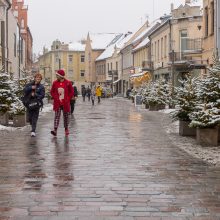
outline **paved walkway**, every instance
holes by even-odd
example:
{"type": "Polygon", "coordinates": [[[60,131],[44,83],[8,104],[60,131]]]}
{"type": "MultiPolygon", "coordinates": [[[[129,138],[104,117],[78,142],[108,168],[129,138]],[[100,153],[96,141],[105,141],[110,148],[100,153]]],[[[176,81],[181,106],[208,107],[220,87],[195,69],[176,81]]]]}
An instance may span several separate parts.
{"type": "Polygon", "coordinates": [[[32,139],[29,135],[29,128],[20,131],[0,134],[0,220],[10,219],[23,220],[104,220],[220,220],[220,169],[209,166],[201,161],[194,159],[179,149],[171,143],[163,127],[168,120],[163,113],[143,111],[137,111],[129,101],[120,98],[102,100],[101,105],[91,106],[89,102],[82,103],[79,99],[76,107],[75,118],[71,118],[71,136],[67,139],[63,137],[64,130],[60,127],[58,138],[52,138],[49,133],[53,123],[53,113],[48,113],[41,117],[39,123],[37,137],[32,139]]]}

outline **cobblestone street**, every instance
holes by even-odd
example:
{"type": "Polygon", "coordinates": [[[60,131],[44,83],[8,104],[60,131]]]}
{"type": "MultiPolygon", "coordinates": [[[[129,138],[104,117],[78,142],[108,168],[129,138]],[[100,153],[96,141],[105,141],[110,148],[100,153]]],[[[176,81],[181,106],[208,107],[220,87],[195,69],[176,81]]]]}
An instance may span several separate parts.
{"type": "Polygon", "coordinates": [[[163,113],[136,110],[130,101],[120,98],[102,100],[100,105],[91,106],[90,102],[82,102],[80,97],[76,104],[75,114],[70,123],[70,138],[64,138],[64,130],[61,122],[57,138],[51,137],[50,131],[53,127],[53,113],[45,113],[39,120],[36,139],[30,137],[29,126],[22,130],[0,133],[0,220],[12,219],[21,220],[131,220],[220,220],[220,168],[210,166],[199,160],[194,158],[182,151],[171,142],[164,128],[169,121],[168,116],[163,113]]]}

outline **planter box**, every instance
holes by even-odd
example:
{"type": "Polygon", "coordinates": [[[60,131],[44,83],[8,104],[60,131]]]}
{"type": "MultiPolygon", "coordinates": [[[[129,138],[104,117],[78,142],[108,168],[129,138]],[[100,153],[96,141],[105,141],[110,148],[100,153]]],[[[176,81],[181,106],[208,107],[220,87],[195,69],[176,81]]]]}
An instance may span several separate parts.
{"type": "Polygon", "coordinates": [[[196,137],[197,143],[202,144],[200,145],[205,145],[218,146],[218,135],[219,131],[218,127],[214,127],[216,128],[197,128],[196,133],[196,137]]]}
{"type": "Polygon", "coordinates": [[[149,104],[145,104],[145,109],[149,109],[149,104]]]}
{"type": "Polygon", "coordinates": [[[220,125],[218,128],[218,141],[220,144],[220,125]]]}
{"type": "Polygon", "coordinates": [[[156,111],[160,110],[165,109],[165,105],[163,104],[149,104],[149,111],[156,111]]]}
{"type": "Polygon", "coordinates": [[[158,110],[162,110],[165,109],[166,105],[164,104],[158,104],[158,110]]]}
{"type": "Polygon", "coordinates": [[[180,119],[179,124],[179,135],[184,136],[196,136],[196,128],[191,128],[189,127],[190,121],[181,121],[180,119]]]}
{"type": "Polygon", "coordinates": [[[0,124],[6,126],[8,125],[9,121],[9,116],[8,112],[4,113],[0,113],[0,124]]]}
{"type": "Polygon", "coordinates": [[[26,125],[26,114],[22,115],[14,115],[13,118],[13,126],[16,127],[22,127],[26,125]]]}

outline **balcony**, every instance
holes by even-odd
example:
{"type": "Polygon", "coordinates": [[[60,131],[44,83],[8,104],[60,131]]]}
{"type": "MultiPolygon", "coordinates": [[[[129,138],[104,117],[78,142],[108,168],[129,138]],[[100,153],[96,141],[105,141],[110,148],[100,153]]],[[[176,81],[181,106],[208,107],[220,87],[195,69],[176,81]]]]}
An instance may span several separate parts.
{"type": "Polygon", "coordinates": [[[197,54],[202,53],[202,44],[203,42],[201,38],[197,38],[193,39],[189,38],[182,38],[181,41],[181,51],[185,53],[197,54]]]}
{"type": "Polygon", "coordinates": [[[202,54],[191,54],[185,52],[185,51],[183,52],[170,52],[169,55],[169,60],[168,65],[172,65],[172,64],[177,67],[181,67],[197,69],[203,69],[207,66],[208,62],[208,60],[202,60],[201,55],[202,54]]]}

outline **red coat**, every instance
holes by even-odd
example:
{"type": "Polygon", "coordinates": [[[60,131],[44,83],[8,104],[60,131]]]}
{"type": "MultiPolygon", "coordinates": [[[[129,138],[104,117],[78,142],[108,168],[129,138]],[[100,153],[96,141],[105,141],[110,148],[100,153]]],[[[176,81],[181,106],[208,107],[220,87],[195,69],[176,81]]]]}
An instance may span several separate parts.
{"type": "MultiPolygon", "coordinates": [[[[64,102],[63,109],[64,107],[64,112],[70,112],[70,101],[71,99],[74,95],[74,90],[72,85],[71,82],[65,79],[63,82],[64,84],[64,102]]],[[[50,93],[54,100],[53,105],[53,110],[56,111],[59,109],[60,105],[58,90],[60,82],[57,79],[55,82],[54,80],[50,93]]]]}

